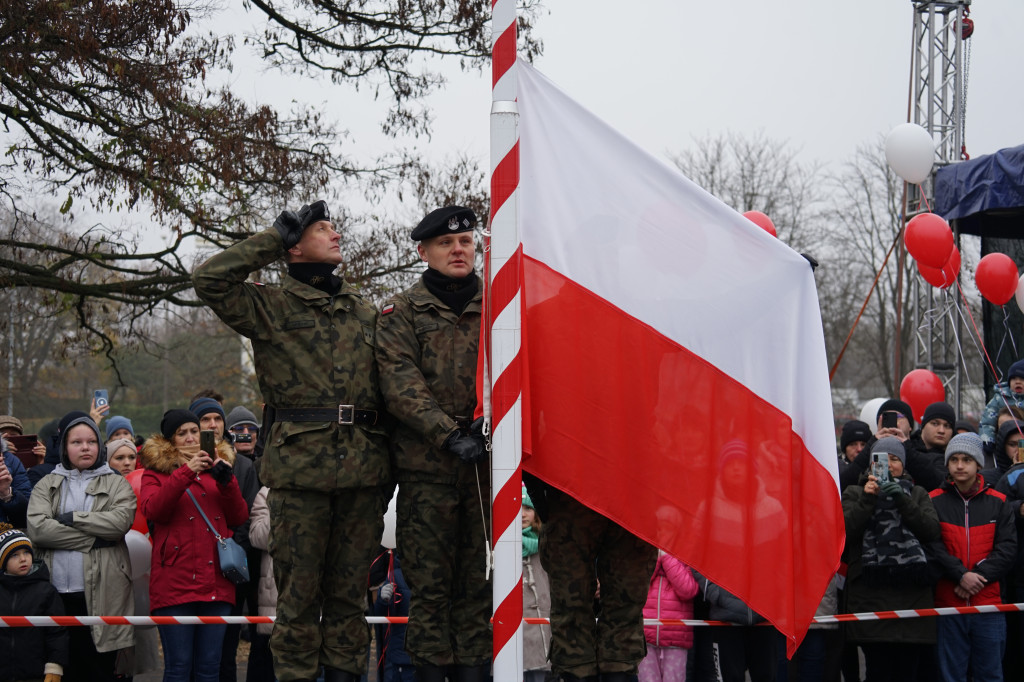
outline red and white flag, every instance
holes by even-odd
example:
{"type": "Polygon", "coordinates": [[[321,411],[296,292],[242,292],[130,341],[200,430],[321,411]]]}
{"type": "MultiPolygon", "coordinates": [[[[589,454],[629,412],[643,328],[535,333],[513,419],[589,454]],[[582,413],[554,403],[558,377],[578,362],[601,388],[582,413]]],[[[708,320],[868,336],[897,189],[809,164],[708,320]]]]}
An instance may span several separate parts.
{"type": "Polygon", "coordinates": [[[680,172],[645,152],[576,103],[528,64],[519,62],[520,159],[519,201],[523,256],[523,468],[693,566],[771,621],[788,638],[791,653],[800,641],[839,562],[844,536],[827,365],[813,271],[804,258],[684,177],[680,172]]]}

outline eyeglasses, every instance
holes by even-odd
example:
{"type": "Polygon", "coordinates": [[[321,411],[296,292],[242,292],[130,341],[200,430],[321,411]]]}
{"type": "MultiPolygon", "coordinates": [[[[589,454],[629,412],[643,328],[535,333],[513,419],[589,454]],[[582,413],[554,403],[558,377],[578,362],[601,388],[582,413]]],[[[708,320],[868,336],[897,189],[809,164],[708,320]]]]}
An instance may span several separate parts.
{"type": "Polygon", "coordinates": [[[251,432],[255,433],[259,429],[253,426],[247,425],[242,425],[240,426],[233,427],[229,430],[233,433],[244,433],[251,432]]]}

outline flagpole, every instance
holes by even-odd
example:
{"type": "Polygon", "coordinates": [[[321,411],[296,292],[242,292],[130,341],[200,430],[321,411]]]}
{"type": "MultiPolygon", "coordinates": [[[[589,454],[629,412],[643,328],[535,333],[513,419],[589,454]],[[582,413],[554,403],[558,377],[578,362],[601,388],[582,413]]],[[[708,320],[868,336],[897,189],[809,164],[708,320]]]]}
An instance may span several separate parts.
{"type": "Polygon", "coordinates": [[[521,462],[522,427],[520,362],[521,254],[518,218],[519,150],[516,70],[517,20],[515,0],[494,0],[492,7],[492,105],[490,117],[491,194],[489,267],[488,316],[482,323],[491,326],[490,342],[484,352],[491,352],[486,364],[490,371],[492,436],[492,535],[494,539],[493,622],[494,682],[520,682],[523,678],[522,647],[521,462]]]}

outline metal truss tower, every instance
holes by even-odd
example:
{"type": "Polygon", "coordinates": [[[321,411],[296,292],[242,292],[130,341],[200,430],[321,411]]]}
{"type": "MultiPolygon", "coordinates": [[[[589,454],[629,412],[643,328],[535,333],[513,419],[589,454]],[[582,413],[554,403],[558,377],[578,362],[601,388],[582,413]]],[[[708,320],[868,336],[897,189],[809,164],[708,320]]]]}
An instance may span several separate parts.
{"type": "MultiPolygon", "coordinates": [[[[971,0],[947,1],[911,0],[914,8],[911,120],[929,132],[936,146],[936,168],[958,162],[962,159],[967,64],[964,49],[973,26],[968,16],[971,0]]],[[[913,278],[910,311],[916,332],[914,367],[929,369],[941,377],[950,397],[955,399],[957,414],[961,412],[961,366],[956,338],[962,336],[958,317],[943,314],[943,298],[932,286],[922,285],[921,278],[913,278]]],[[[934,172],[921,186],[909,185],[904,213],[908,219],[934,205],[934,172]]],[[[960,235],[955,232],[958,248],[960,235]]]]}

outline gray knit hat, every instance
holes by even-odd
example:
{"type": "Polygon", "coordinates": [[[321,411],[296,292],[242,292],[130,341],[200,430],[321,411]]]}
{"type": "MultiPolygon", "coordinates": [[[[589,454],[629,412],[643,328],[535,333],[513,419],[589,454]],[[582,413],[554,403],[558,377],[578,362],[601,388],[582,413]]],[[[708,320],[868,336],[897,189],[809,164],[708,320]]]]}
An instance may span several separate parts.
{"type": "Polygon", "coordinates": [[[230,430],[235,426],[247,424],[257,428],[259,425],[254,414],[249,410],[243,406],[237,406],[231,410],[226,419],[226,429],[230,430]]]}
{"type": "Polygon", "coordinates": [[[950,441],[945,450],[944,462],[948,467],[948,461],[953,454],[965,454],[975,459],[980,467],[985,467],[982,441],[979,435],[969,432],[956,435],[950,441]]]}
{"type": "Polygon", "coordinates": [[[897,438],[892,436],[888,436],[880,439],[873,444],[871,449],[871,453],[883,453],[889,455],[893,455],[897,456],[905,467],[906,465],[906,452],[902,442],[897,438]]]}

